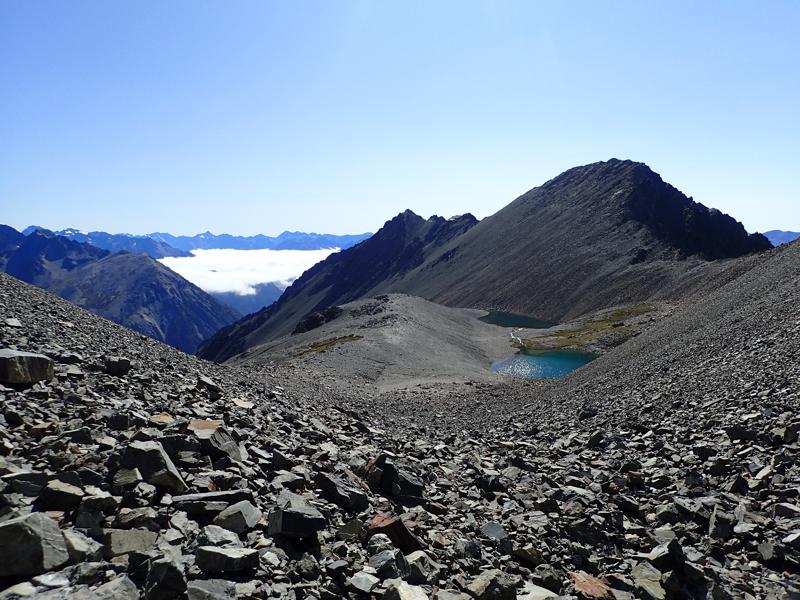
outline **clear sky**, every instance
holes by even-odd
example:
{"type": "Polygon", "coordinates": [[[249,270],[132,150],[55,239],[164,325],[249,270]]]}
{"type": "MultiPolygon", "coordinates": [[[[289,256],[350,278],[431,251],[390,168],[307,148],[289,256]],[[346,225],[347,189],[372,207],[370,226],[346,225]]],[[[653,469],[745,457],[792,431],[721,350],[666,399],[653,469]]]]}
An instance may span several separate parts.
{"type": "Polygon", "coordinates": [[[693,199],[733,214],[751,230],[800,228],[800,2],[536,1],[200,1],[3,0],[0,4],[0,221],[19,228],[29,224],[138,233],[163,230],[178,234],[205,231],[247,234],[296,230],[352,233],[373,230],[402,209],[447,216],[470,212],[481,218],[571,166],[617,157],[644,161],[693,199]]]}

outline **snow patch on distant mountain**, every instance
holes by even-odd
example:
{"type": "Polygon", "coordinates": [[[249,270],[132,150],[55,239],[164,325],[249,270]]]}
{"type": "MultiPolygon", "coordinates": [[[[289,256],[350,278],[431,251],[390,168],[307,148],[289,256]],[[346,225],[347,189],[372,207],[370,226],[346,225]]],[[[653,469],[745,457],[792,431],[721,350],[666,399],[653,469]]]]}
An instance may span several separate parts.
{"type": "Polygon", "coordinates": [[[273,283],[281,288],[286,288],[306,270],[340,249],[338,247],[318,250],[278,250],[198,249],[192,251],[192,257],[167,257],[160,259],[161,263],[176,272],[208,293],[232,293],[245,296],[257,294],[259,284],[273,283]]]}

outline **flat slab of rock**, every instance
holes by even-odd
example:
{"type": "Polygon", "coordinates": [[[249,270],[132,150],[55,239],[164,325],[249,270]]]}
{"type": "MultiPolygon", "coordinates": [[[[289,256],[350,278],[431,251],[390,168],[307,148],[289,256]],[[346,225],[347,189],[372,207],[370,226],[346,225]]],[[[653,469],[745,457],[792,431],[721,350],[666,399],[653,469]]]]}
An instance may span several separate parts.
{"type": "Polygon", "coordinates": [[[118,529],[107,529],[103,531],[104,552],[109,558],[126,554],[133,552],[145,552],[153,548],[158,538],[158,534],[154,532],[144,529],[130,529],[126,530],[118,529]]]}
{"type": "Polygon", "coordinates": [[[52,359],[45,355],[0,348],[0,383],[12,385],[29,385],[41,381],[54,379],[54,365],[52,359]]]}
{"type": "Polygon", "coordinates": [[[196,564],[204,573],[236,573],[256,570],[259,565],[259,553],[256,549],[207,546],[200,546],[196,552],[196,564]]]}
{"type": "Polygon", "coordinates": [[[69,559],[69,553],[63,536],[56,522],[45,514],[38,512],[6,521],[0,525],[0,577],[30,576],[44,573],[64,565],[69,559]]]}
{"type": "Polygon", "coordinates": [[[76,486],[57,480],[51,480],[42,489],[39,495],[39,501],[44,508],[53,510],[70,511],[77,508],[83,498],[84,494],[83,490],[76,486]]]}

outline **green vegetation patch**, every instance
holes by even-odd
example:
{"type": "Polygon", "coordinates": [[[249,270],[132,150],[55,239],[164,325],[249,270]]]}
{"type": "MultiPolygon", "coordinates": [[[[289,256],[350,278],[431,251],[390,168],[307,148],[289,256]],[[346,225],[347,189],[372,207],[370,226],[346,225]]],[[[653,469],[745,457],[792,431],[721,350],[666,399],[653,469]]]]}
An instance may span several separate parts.
{"type": "Polygon", "coordinates": [[[324,352],[332,349],[343,343],[352,342],[362,339],[364,336],[356,335],[349,335],[338,337],[325,339],[309,345],[299,350],[297,354],[298,357],[313,353],[324,352]]]}
{"type": "Polygon", "coordinates": [[[532,338],[527,338],[516,344],[523,352],[533,354],[553,350],[566,349],[593,352],[599,352],[621,344],[640,332],[644,327],[642,320],[636,318],[659,311],[659,306],[651,304],[637,304],[603,311],[577,322],[532,338]]]}

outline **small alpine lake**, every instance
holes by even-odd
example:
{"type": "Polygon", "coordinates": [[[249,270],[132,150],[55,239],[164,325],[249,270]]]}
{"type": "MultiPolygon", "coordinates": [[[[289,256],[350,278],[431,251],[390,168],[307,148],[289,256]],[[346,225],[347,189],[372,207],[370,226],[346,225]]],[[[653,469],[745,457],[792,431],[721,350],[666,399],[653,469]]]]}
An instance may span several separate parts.
{"type": "Polygon", "coordinates": [[[487,315],[479,317],[479,321],[503,327],[525,328],[532,329],[544,329],[552,327],[554,323],[543,321],[524,315],[497,310],[490,310],[487,315]]]}
{"type": "Polygon", "coordinates": [[[496,362],[491,365],[492,371],[518,378],[557,378],[562,377],[592,361],[597,355],[584,352],[565,350],[554,350],[528,354],[520,353],[510,358],[496,362]]]}

